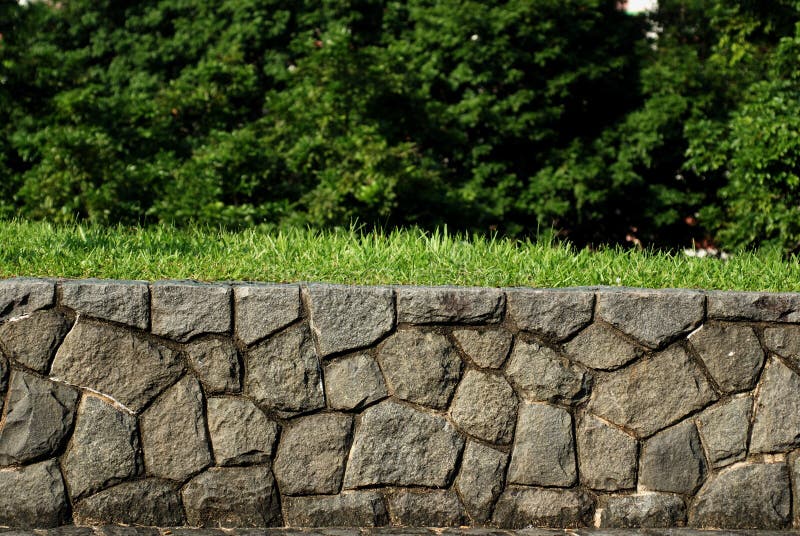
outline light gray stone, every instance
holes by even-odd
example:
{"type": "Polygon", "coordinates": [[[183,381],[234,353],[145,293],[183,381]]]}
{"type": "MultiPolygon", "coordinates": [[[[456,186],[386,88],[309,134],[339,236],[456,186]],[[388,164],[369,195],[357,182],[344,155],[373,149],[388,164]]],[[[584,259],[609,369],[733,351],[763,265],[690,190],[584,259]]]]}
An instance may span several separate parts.
{"type": "Polygon", "coordinates": [[[766,347],[771,351],[789,360],[800,367],[800,325],[782,325],[784,326],[769,327],[764,330],[763,337],[766,347]]]}
{"type": "Polygon", "coordinates": [[[375,360],[367,352],[359,352],[328,363],[324,368],[325,388],[329,405],[332,409],[347,410],[359,408],[384,398],[388,395],[383,377],[380,368],[375,360]]]}
{"type": "Polygon", "coordinates": [[[509,483],[531,485],[569,487],[575,483],[577,476],[575,454],[575,445],[572,428],[572,416],[564,409],[543,404],[531,404],[525,403],[520,406],[516,435],[507,476],[509,483]]]}
{"type": "Polygon", "coordinates": [[[82,314],[99,319],[122,323],[144,330],[148,329],[150,322],[150,297],[148,283],[140,281],[120,281],[89,279],[80,280],[62,281],[61,286],[61,304],[82,314]]]}
{"type": "Polygon", "coordinates": [[[387,525],[389,521],[385,503],[382,494],[372,491],[350,491],[331,496],[285,497],[283,501],[285,526],[298,527],[347,527],[351,526],[368,527],[387,525]]]}
{"type": "Polygon", "coordinates": [[[565,528],[583,527],[589,525],[594,507],[591,497],[583,491],[575,489],[560,489],[518,488],[512,487],[505,490],[500,497],[494,510],[493,523],[502,528],[517,529],[532,527],[565,528]]]}
{"type": "Polygon", "coordinates": [[[619,496],[609,496],[602,504],[602,508],[599,508],[599,528],[668,528],[684,526],[686,519],[686,507],[682,498],[678,495],[663,493],[643,493],[635,495],[619,496]]]}
{"type": "Polygon", "coordinates": [[[311,326],[323,357],[332,354],[369,346],[391,331],[395,322],[394,298],[392,288],[333,285],[308,285],[307,292],[310,310],[311,326]]]}
{"type": "Polygon", "coordinates": [[[644,354],[642,348],[630,343],[611,329],[602,324],[594,323],[583,330],[573,339],[565,345],[564,350],[570,358],[590,368],[602,370],[612,370],[623,366],[639,358],[644,354]]]}
{"type": "Polygon", "coordinates": [[[591,322],[595,298],[594,292],[586,290],[566,289],[506,289],[509,314],[520,330],[533,331],[558,340],[564,340],[591,322]]]}
{"type": "Polygon", "coordinates": [[[705,296],[701,292],[686,290],[665,290],[626,289],[622,290],[604,290],[598,293],[598,315],[615,327],[651,348],[660,347],[697,327],[702,322],[704,314],[705,296]]]}
{"type": "Polygon", "coordinates": [[[686,415],[706,406],[716,399],[716,395],[698,367],[680,346],[672,346],[665,350],[610,375],[595,385],[588,407],[589,411],[619,425],[632,429],[642,436],[647,436],[676,422],[686,415]]]}
{"type": "Polygon", "coordinates": [[[325,402],[319,360],[316,354],[309,329],[304,323],[281,332],[245,352],[245,391],[259,406],[282,417],[290,417],[297,414],[325,407],[325,402]]]}
{"type": "Polygon", "coordinates": [[[181,481],[207,467],[211,462],[207,436],[203,413],[203,398],[200,386],[192,376],[186,376],[162,394],[142,415],[140,421],[145,467],[148,475],[181,481]]]}
{"type": "Polygon", "coordinates": [[[705,460],[696,426],[692,420],[687,420],[654,435],[643,444],[639,470],[639,484],[648,490],[687,494],[691,494],[703,483],[707,470],[705,460]]]}
{"type": "Polygon", "coordinates": [[[443,323],[480,324],[501,322],[506,297],[501,290],[492,288],[425,287],[411,286],[400,286],[395,288],[397,293],[397,308],[398,322],[420,324],[443,323]]]}
{"type": "Polygon", "coordinates": [[[517,399],[511,386],[502,376],[490,374],[476,370],[468,370],[456,390],[450,410],[453,421],[457,426],[467,433],[491,443],[508,444],[512,439],[517,410],[517,399]]]}
{"type": "Polygon", "coordinates": [[[502,329],[483,329],[477,330],[459,329],[453,331],[453,335],[461,348],[476,365],[483,368],[500,368],[508,356],[513,338],[512,334],[502,329]]]}
{"type": "Polygon", "coordinates": [[[235,329],[238,337],[245,345],[250,345],[276,332],[292,323],[300,317],[300,285],[278,284],[249,284],[234,286],[235,316],[235,329]]]}
{"type": "Polygon", "coordinates": [[[232,289],[226,285],[217,285],[203,284],[190,281],[160,281],[151,285],[152,303],[152,333],[182,342],[186,342],[195,336],[206,333],[227,333],[231,331],[232,323],[231,303],[232,289]]]}
{"type": "Polygon", "coordinates": [[[552,349],[534,342],[517,341],[505,369],[506,375],[524,400],[545,401],[572,404],[580,401],[589,395],[592,377],[583,370],[560,356],[552,349]]]}
{"type": "Polygon", "coordinates": [[[762,384],[755,402],[755,417],[752,430],[750,449],[752,453],[787,451],[800,444],[800,377],[777,358],[771,358],[762,375],[762,384]]]}
{"type": "Polygon", "coordinates": [[[357,427],[345,475],[344,487],[349,488],[376,485],[447,487],[455,474],[457,460],[464,446],[464,441],[456,432],[453,426],[444,418],[415,410],[404,405],[388,400],[380,403],[365,410],[357,427]]]}
{"type": "Polygon", "coordinates": [[[125,482],[97,493],[75,503],[73,511],[75,523],[87,525],[130,524],[149,526],[169,527],[183,525],[185,521],[180,497],[175,484],[159,479],[147,478],[147,479],[125,482]]]}
{"type": "Polygon", "coordinates": [[[112,397],[133,411],[138,412],[182,373],[183,367],[178,354],[166,346],[153,342],[146,337],[123,328],[99,324],[79,319],[58,350],[51,369],[51,375],[74,385],[89,388],[112,397]]]}
{"type": "Polygon", "coordinates": [[[43,528],[56,527],[67,522],[69,514],[69,504],[67,499],[61,474],[56,460],[48,460],[39,463],[17,468],[0,469],[0,524],[18,528],[43,528]]]}
{"type": "Polygon", "coordinates": [[[268,467],[257,466],[253,467],[241,467],[211,468],[190,480],[182,490],[183,503],[186,509],[187,523],[192,526],[211,527],[260,527],[281,526],[281,513],[278,492],[272,475],[268,467]]]}
{"type": "Polygon", "coordinates": [[[764,353],[752,327],[732,324],[709,323],[692,333],[689,338],[690,342],[704,362],[706,367],[719,387],[727,393],[752,389],[757,381],[758,375],[764,362],[764,353]]]}
{"type": "Polygon", "coordinates": [[[378,351],[378,359],[390,391],[394,396],[408,401],[438,409],[446,408],[459,380],[462,367],[462,362],[457,352],[445,336],[433,332],[412,330],[414,331],[399,331],[387,340],[378,351]]]}
{"type": "Polygon", "coordinates": [[[43,374],[47,374],[52,359],[57,349],[72,326],[72,322],[59,312],[47,310],[33,313],[29,316],[0,325],[0,343],[9,357],[18,363],[43,374]]]}
{"type": "Polygon", "coordinates": [[[273,467],[282,495],[311,495],[334,494],[340,490],[344,470],[344,466],[350,443],[354,419],[350,415],[328,413],[312,415],[294,420],[284,429],[278,449],[273,467]]]}
{"type": "Polygon", "coordinates": [[[455,487],[462,498],[467,511],[472,520],[478,523],[486,522],[490,518],[493,507],[504,487],[505,479],[505,473],[509,458],[507,454],[470,440],[465,447],[460,471],[455,483],[455,487]]]}
{"type": "Polygon", "coordinates": [[[55,285],[53,281],[48,280],[25,278],[0,279],[0,323],[12,318],[19,317],[53,305],[55,301],[55,285]]]}
{"type": "Polygon", "coordinates": [[[783,322],[800,322],[800,294],[796,293],[731,292],[708,291],[708,317],[712,319],[783,322]]]}
{"type": "Polygon", "coordinates": [[[185,348],[188,362],[205,388],[208,394],[237,393],[241,390],[239,357],[237,349],[229,339],[213,338],[202,338],[189,343],[185,348]]]}
{"type": "Polygon", "coordinates": [[[42,379],[26,372],[16,370],[11,373],[5,418],[0,429],[0,465],[19,464],[55,454],[68,437],[72,429],[78,392],[71,387],[42,379]]]}
{"type": "Polygon", "coordinates": [[[634,488],[636,483],[638,444],[636,440],[625,432],[607,424],[592,415],[586,414],[580,421],[577,427],[577,439],[578,465],[580,472],[580,482],[587,487],[596,490],[613,491],[634,488]]]}
{"type": "Polygon", "coordinates": [[[234,397],[212,397],[207,400],[207,410],[208,428],[215,460],[218,465],[239,465],[265,463],[270,460],[278,434],[278,425],[272,421],[250,400],[234,397]]]}
{"type": "Polygon", "coordinates": [[[456,492],[452,490],[434,490],[428,491],[404,489],[397,489],[387,495],[388,506],[391,523],[395,525],[417,527],[452,527],[466,525],[468,521],[464,508],[456,492]]]}
{"type": "Polygon", "coordinates": [[[747,396],[733,398],[712,406],[700,413],[696,420],[699,433],[711,466],[715,468],[727,465],[745,458],[747,447],[747,438],[753,403],[751,398],[747,396]]]}

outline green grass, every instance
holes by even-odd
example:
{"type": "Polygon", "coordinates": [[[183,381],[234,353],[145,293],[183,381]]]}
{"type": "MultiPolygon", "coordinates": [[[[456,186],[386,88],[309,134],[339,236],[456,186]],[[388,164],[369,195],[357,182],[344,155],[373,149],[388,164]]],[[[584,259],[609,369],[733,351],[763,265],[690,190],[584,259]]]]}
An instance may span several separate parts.
{"type": "Polygon", "coordinates": [[[77,278],[94,277],[154,280],[191,278],[204,281],[249,280],[277,282],[310,281],[362,284],[427,284],[440,285],[562,287],[592,285],[615,285],[656,288],[672,287],[745,290],[800,291],[800,262],[764,252],[736,254],[726,261],[709,258],[692,258],[684,255],[607,248],[599,251],[579,250],[563,244],[457,236],[441,232],[426,234],[418,230],[363,234],[354,230],[324,231],[293,230],[280,232],[255,229],[237,232],[198,228],[183,230],[161,227],[145,228],[106,228],[90,226],[58,226],[20,221],[0,221],[0,277],[39,276],[77,278]]]}

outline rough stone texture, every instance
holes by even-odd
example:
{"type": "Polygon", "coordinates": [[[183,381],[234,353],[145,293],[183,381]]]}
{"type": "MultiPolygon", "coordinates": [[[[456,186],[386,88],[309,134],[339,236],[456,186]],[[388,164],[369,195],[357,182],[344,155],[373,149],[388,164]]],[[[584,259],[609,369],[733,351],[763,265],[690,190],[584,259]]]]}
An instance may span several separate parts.
{"type": "Polygon", "coordinates": [[[450,410],[453,421],[458,427],[469,434],[492,443],[507,444],[511,442],[516,418],[517,402],[513,389],[503,377],[471,369],[464,376],[456,391],[450,410]]]}
{"type": "Polygon", "coordinates": [[[349,488],[372,485],[423,486],[442,488],[447,487],[455,473],[457,460],[465,443],[446,419],[418,411],[393,401],[384,401],[362,412],[361,421],[356,430],[344,481],[344,487],[349,488]]]}
{"type": "Polygon", "coordinates": [[[82,387],[87,387],[112,397],[133,411],[138,412],[182,373],[183,366],[176,352],[141,335],[122,328],[94,323],[79,319],[58,350],[51,369],[51,376],[82,387]]]}
{"type": "Polygon", "coordinates": [[[788,458],[788,465],[790,473],[793,511],[792,515],[793,519],[792,523],[793,527],[800,527],[800,502],[797,497],[800,497],[800,451],[794,451],[788,458]]]}
{"type": "Polygon", "coordinates": [[[325,388],[329,405],[332,409],[347,410],[359,408],[386,397],[388,393],[380,368],[375,360],[367,352],[359,352],[328,363],[324,368],[325,388]]]}
{"type": "Polygon", "coordinates": [[[353,491],[331,496],[285,497],[283,503],[284,521],[287,526],[306,527],[327,527],[350,526],[369,527],[386,525],[389,521],[385,503],[382,494],[371,491],[353,491]]]}
{"type": "Polygon", "coordinates": [[[281,514],[277,489],[272,474],[267,466],[246,467],[212,468],[198,475],[188,482],[181,492],[189,525],[205,527],[252,527],[281,526],[281,514]]]}
{"type": "Polygon", "coordinates": [[[565,353],[571,358],[590,368],[602,370],[611,370],[621,367],[642,356],[643,350],[620,336],[611,329],[602,324],[594,323],[583,330],[573,339],[564,346],[565,353]]]}
{"type": "Polygon", "coordinates": [[[210,285],[187,281],[164,281],[155,283],[151,286],[152,300],[152,333],[182,342],[186,342],[194,336],[205,333],[229,333],[232,326],[231,303],[232,289],[226,285],[210,285]]]}
{"type": "Polygon", "coordinates": [[[783,326],[766,328],[763,333],[763,337],[765,345],[770,351],[790,360],[800,367],[800,326],[796,325],[787,325],[783,326]]]}
{"type": "Polygon", "coordinates": [[[238,337],[244,344],[250,345],[266,337],[287,326],[299,318],[301,313],[300,304],[300,285],[284,285],[280,284],[268,285],[251,284],[253,285],[242,285],[234,287],[235,315],[235,330],[238,337]]]}
{"type": "Polygon", "coordinates": [[[325,403],[319,360],[316,354],[309,329],[304,323],[277,334],[247,351],[245,356],[246,366],[245,390],[261,407],[282,417],[290,417],[297,414],[324,407],[325,403]]]}
{"type": "Polygon", "coordinates": [[[78,395],[77,391],[68,386],[52,382],[22,371],[13,371],[10,378],[5,418],[0,429],[0,465],[7,465],[23,463],[55,454],[71,432],[78,395]]]}
{"type": "Polygon", "coordinates": [[[462,498],[468,514],[475,522],[482,523],[490,518],[493,506],[503,490],[505,477],[505,472],[509,456],[505,453],[496,450],[473,441],[469,441],[465,448],[460,471],[455,483],[455,487],[462,498]]]}
{"type": "Polygon", "coordinates": [[[507,476],[509,483],[531,485],[568,487],[574,484],[577,478],[575,455],[575,446],[572,429],[572,416],[564,409],[542,404],[526,404],[520,406],[515,440],[507,476]]]}
{"type": "Polygon", "coordinates": [[[198,379],[203,383],[207,394],[238,393],[241,389],[239,356],[237,349],[229,339],[208,338],[196,340],[188,344],[185,349],[189,365],[196,372],[198,379]]]}
{"type": "Polygon", "coordinates": [[[437,409],[442,409],[446,407],[455,389],[461,373],[462,363],[458,353],[445,336],[430,331],[399,331],[386,341],[379,351],[378,359],[390,391],[399,398],[437,409]]]}
{"type": "Polygon", "coordinates": [[[710,464],[715,469],[746,458],[747,438],[753,403],[751,398],[748,396],[733,398],[710,407],[699,414],[696,420],[701,439],[710,464]]]}
{"type": "Polygon", "coordinates": [[[501,322],[506,297],[501,290],[490,288],[423,287],[407,286],[396,287],[398,322],[419,324],[442,323],[482,324],[501,322]]]}
{"type": "Polygon", "coordinates": [[[282,493],[288,495],[317,495],[337,493],[340,489],[353,426],[353,418],[349,415],[328,413],[313,415],[293,420],[283,432],[274,463],[274,472],[282,493]]]}
{"type": "Polygon", "coordinates": [[[786,451],[800,444],[800,377],[776,358],[771,358],[762,376],[762,385],[755,403],[755,417],[753,425],[750,447],[752,453],[786,451]]]}
{"type": "Polygon", "coordinates": [[[419,527],[434,527],[459,526],[467,524],[468,520],[463,506],[455,491],[448,490],[419,491],[404,489],[398,489],[388,494],[387,499],[390,518],[392,525],[419,527]]]}
{"type": "Polygon", "coordinates": [[[148,475],[181,481],[211,464],[207,435],[203,415],[203,398],[200,386],[194,378],[186,376],[160,396],[158,400],[143,413],[140,421],[145,467],[148,475]]]}
{"type": "Polygon", "coordinates": [[[657,348],[698,326],[703,321],[705,296],[699,292],[684,290],[665,290],[625,289],[623,290],[604,290],[598,293],[598,315],[611,324],[651,348],[657,348]]]}
{"type": "Polygon", "coordinates": [[[150,295],[147,282],[138,281],[116,281],[89,279],[65,281],[61,282],[61,304],[87,316],[129,325],[144,330],[148,329],[150,322],[150,295]]]}
{"type": "Polygon", "coordinates": [[[730,324],[708,323],[690,335],[689,340],[704,362],[706,367],[719,387],[726,393],[752,389],[756,382],[759,373],[764,362],[764,353],[752,327],[730,324]]]}
{"type": "Polygon", "coordinates": [[[0,279],[0,323],[53,305],[55,301],[55,284],[51,281],[38,279],[20,278],[0,279]]]}
{"type": "Polygon", "coordinates": [[[453,335],[461,348],[476,365],[483,368],[500,368],[508,356],[513,338],[512,334],[502,329],[480,330],[472,330],[462,329],[453,331],[453,335]]]}
{"type": "Polygon", "coordinates": [[[93,525],[104,524],[130,524],[167,527],[183,525],[185,521],[180,497],[175,484],[158,479],[148,478],[148,479],[126,482],[100,492],[75,503],[73,514],[76,523],[93,525]]]}
{"type": "Polygon", "coordinates": [[[727,292],[712,291],[707,293],[708,297],[708,317],[712,319],[787,322],[800,322],[800,294],[796,293],[727,292]]]}
{"type": "Polygon", "coordinates": [[[62,462],[63,473],[73,500],[108,487],[138,474],[141,466],[138,454],[139,446],[136,417],[117,410],[113,406],[94,396],[84,396],[79,406],[74,433],[65,457],[62,462]]]}
{"type": "Polygon", "coordinates": [[[595,385],[588,407],[589,411],[614,423],[634,430],[639,434],[646,436],[674,423],[686,415],[704,407],[717,398],[715,393],[699,369],[680,346],[672,346],[664,351],[610,375],[595,385]]]}
{"type": "Polygon", "coordinates": [[[0,469],[0,525],[22,528],[42,528],[55,527],[67,521],[69,508],[62,478],[58,465],[55,460],[50,460],[20,468],[0,469]]]}
{"type": "Polygon", "coordinates": [[[705,459],[696,427],[693,421],[687,420],[656,434],[643,444],[639,470],[639,484],[648,490],[688,494],[693,493],[702,483],[706,473],[705,459]]]}
{"type": "Polygon", "coordinates": [[[736,529],[787,529],[791,518],[791,496],[788,470],[785,464],[780,464],[737,464],[725,469],[708,480],[698,492],[689,516],[689,525],[694,527],[736,529]]]}
{"type": "Polygon", "coordinates": [[[604,528],[667,528],[681,526],[686,522],[686,507],[682,498],[678,495],[663,493],[643,493],[629,496],[612,496],[607,498],[599,509],[599,527],[604,528]]]}
{"type": "Polygon", "coordinates": [[[270,460],[278,434],[278,425],[272,421],[251,401],[234,397],[214,397],[207,400],[207,416],[209,433],[215,460],[218,465],[236,465],[265,463],[270,460]]]}
{"type": "Polygon", "coordinates": [[[309,285],[307,289],[312,329],[323,357],[332,354],[371,345],[390,331],[394,327],[395,315],[393,293],[391,288],[349,286],[339,285],[309,285]]]}
{"type": "Polygon", "coordinates": [[[580,421],[577,427],[578,466],[580,471],[580,482],[591,489],[613,491],[635,488],[636,480],[638,445],[636,440],[625,432],[607,424],[595,417],[587,414],[580,421]]]}
{"type": "Polygon", "coordinates": [[[8,383],[8,377],[9,365],[4,355],[0,351],[0,416],[3,412],[6,395],[6,391],[8,383]]]}
{"type": "Polygon", "coordinates": [[[595,299],[594,292],[586,290],[548,289],[506,289],[509,315],[516,324],[520,330],[534,331],[559,340],[566,339],[589,323],[592,318],[595,299]]]}
{"type": "Polygon", "coordinates": [[[587,494],[579,490],[569,489],[562,490],[529,488],[509,488],[503,492],[496,505],[493,517],[494,523],[503,528],[519,529],[529,527],[548,527],[559,528],[587,526],[590,522],[593,511],[593,502],[587,494]]]}
{"type": "Polygon", "coordinates": [[[592,378],[582,369],[560,356],[550,348],[533,342],[519,341],[515,344],[505,370],[507,376],[523,398],[533,401],[545,401],[565,403],[575,403],[588,396],[592,378]]]}
{"type": "Polygon", "coordinates": [[[63,314],[50,310],[36,312],[27,317],[0,325],[0,343],[9,357],[19,363],[42,374],[46,374],[56,351],[73,324],[63,314]]]}

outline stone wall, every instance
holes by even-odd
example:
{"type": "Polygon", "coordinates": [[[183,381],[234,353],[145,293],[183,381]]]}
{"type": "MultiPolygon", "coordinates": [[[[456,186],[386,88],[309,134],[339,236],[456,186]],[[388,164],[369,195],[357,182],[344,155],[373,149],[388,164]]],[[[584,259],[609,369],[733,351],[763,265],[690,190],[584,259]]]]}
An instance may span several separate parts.
{"type": "Polygon", "coordinates": [[[0,526],[51,527],[70,523],[232,527],[357,525],[466,526],[799,528],[798,488],[800,469],[800,295],[593,288],[559,290],[236,284],[13,279],[0,282],[0,526]]]}

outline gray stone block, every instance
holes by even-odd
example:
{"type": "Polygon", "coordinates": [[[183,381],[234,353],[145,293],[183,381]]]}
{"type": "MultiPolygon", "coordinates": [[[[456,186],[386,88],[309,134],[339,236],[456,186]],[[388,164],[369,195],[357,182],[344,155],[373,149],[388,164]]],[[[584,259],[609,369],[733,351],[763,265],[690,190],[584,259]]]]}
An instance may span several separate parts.
{"type": "Polygon", "coordinates": [[[0,344],[11,359],[24,366],[43,374],[47,374],[52,360],[58,347],[72,326],[72,322],[59,312],[47,310],[33,313],[29,316],[0,325],[0,344]]]}
{"type": "Polygon", "coordinates": [[[397,308],[398,322],[420,324],[445,323],[479,324],[496,323],[501,321],[504,309],[505,297],[500,289],[484,288],[432,287],[400,286],[395,288],[397,293],[397,308]]]}
{"type": "Polygon", "coordinates": [[[769,350],[789,360],[800,367],[800,326],[796,325],[781,325],[783,326],[770,327],[766,328],[763,333],[763,337],[765,345],[769,350]]]}
{"type": "Polygon", "coordinates": [[[573,436],[572,415],[564,409],[543,404],[533,404],[523,403],[519,409],[519,416],[507,478],[509,483],[527,485],[569,487],[577,481],[575,445],[573,436]]]}
{"type": "Polygon", "coordinates": [[[636,439],[619,429],[607,424],[594,416],[587,414],[579,421],[577,428],[577,439],[578,464],[580,475],[580,482],[587,487],[596,490],[613,491],[634,488],[636,483],[638,444],[636,439]]]}
{"type": "Polygon", "coordinates": [[[269,284],[249,284],[234,286],[235,320],[235,330],[238,337],[244,344],[251,345],[289,325],[299,318],[301,314],[300,301],[300,285],[269,284]]]}
{"type": "Polygon", "coordinates": [[[696,427],[692,420],[687,420],[656,434],[644,442],[640,459],[639,484],[647,490],[691,494],[702,484],[707,471],[705,459],[696,427]]]}
{"type": "Polygon", "coordinates": [[[627,341],[613,330],[602,324],[594,323],[583,330],[564,346],[565,353],[572,359],[590,368],[602,370],[611,370],[619,368],[643,356],[643,349],[627,341]]]}
{"type": "Polygon", "coordinates": [[[465,448],[459,474],[455,482],[455,488],[462,498],[467,511],[471,519],[478,523],[483,523],[490,519],[493,507],[504,487],[505,481],[505,473],[508,462],[509,455],[473,441],[469,441],[465,448]]]}
{"type": "Polygon", "coordinates": [[[118,281],[90,279],[62,281],[61,286],[61,304],[89,317],[126,324],[144,330],[148,329],[150,322],[150,296],[148,283],[140,281],[118,281]]]}
{"type": "Polygon", "coordinates": [[[387,494],[388,507],[391,523],[395,525],[417,527],[454,527],[468,524],[468,519],[463,506],[456,492],[452,490],[423,490],[397,489],[387,494]]]}
{"type": "Polygon", "coordinates": [[[69,505],[60,471],[56,460],[48,460],[36,464],[15,468],[0,469],[0,524],[18,528],[44,528],[55,527],[67,522],[69,513],[69,505]]]}
{"type": "Polygon", "coordinates": [[[787,451],[800,445],[800,389],[800,377],[774,356],[768,363],[762,375],[761,387],[755,402],[755,417],[752,430],[750,445],[750,453],[765,453],[787,451]]]}
{"type": "Polygon", "coordinates": [[[753,328],[749,326],[731,324],[709,323],[692,333],[689,338],[690,342],[704,362],[706,367],[719,387],[727,393],[752,389],[757,381],[758,375],[763,365],[765,356],[753,328]]]}
{"type": "Polygon", "coordinates": [[[598,509],[599,515],[599,527],[604,528],[668,528],[684,526],[686,519],[686,507],[683,499],[678,495],[663,493],[644,493],[635,495],[619,496],[610,496],[604,499],[598,509]]]}
{"type": "Polygon", "coordinates": [[[185,348],[188,362],[190,366],[204,386],[207,394],[237,393],[241,390],[240,377],[240,367],[238,350],[229,339],[217,338],[201,338],[187,344],[185,348]]]}
{"type": "Polygon", "coordinates": [[[591,322],[595,300],[595,295],[593,291],[578,289],[506,289],[509,316],[516,324],[520,330],[536,332],[558,340],[564,340],[591,322]]]}
{"type": "Polygon", "coordinates": [[[266,463],[270,460],[279,431],[278,425],[272,421],[250,400],[234,397],[212,397],[207,400],[207,421],[215,460],[218,465],[240,465],[266,463]]]}
{"type": "Polygon", "coordinates": [[[709,319],[783,322],[800,322],[800,294],[796,293],[731,292],[724,291],[713,291],[708,293],[708,315],[709,319]]]}
{"type": "Polygon", "coordinates": [[[190,281],[161,281],[151,285],[152,305],[152,333],[182,342],[185,342],[198,335],[208,333],[230,333],[232,325],[231,298],[232,290],[229,286],[204,284],[190,281]]]}
{"type": "Polygon", "coordinates": [[[358,352],[327,363],[324,369],[325,389],[329,405],[332,409],[343,410],[357,409],[387,397],[388,394],[383,376],[377,362],[367,352],[358,352]]]}
{"type": "Polygon", "coordinates": [[[570,528],[586,526],[590,523],[594,508],[593,502],[590,496],[581,490],[574,489],[519,488],[512,487],[505,490],[500,497],[494,510],[493,523],[499,527],[513,529],[521,529],[530,527],[570,528]]]}
{"type": "Polygon", "coordinates": [[[283,501],[284,521],[287,526],[298,527],[347,527],[351,526],[366,527],[379,526],[388,524],[389,520],[383,496],[379,493],[372,491],[346,491],[337,495],[300,497],[286,496],[283,501]]]}
{"type": "Polygon", "coordinates": [[[52,306],[55,301],[55,283],[50,280],[23,278],[0,279],[0,323],[15,318],[52,306]]]}
{"type": "Polygon", "coordinates": [[[507,444],[512,440],[517,411],[517,399],[512,388],[502,375],[497,375],[475,370],[468,370],[464,376],[457,389],[451,405],[450,412],[454,423],[461,429],[471,435],[492,443],[507,444]]]}
{"type": "Polygon", "coordinates": [[[458,329],[453,331],[453,335],[461,348],[471,361],[480,367],[497,369],[501,367],[508,356],[513,338],[512,334],[503,329],[458,329]]]}
{"type": "Polygon", "coordinates": [[[157,479],[149,478],[120,484],[90,496],[74,504],[73,512],[75,523],[88,525],[131,524],[149,526],[169,527],[183,525],[185,522],[183,509],[177,487],[174,483],[157,479]]]}
{"type": "Polygon", "coordinates": [[[585,370],[561,356],[551,348],[533,342],[517,341],[505,369],[506,375],[523,399],[534,401],[544,401],[571,404],[579,402],[589,395],[592,378],[585,370]]]}
{"type": "Polygon", "coordinates": [[[742,460],[746,457],[748,431],[752,412],[753,401],[749,396],[732,398],[708,408],[698,415],[696,419],[699,433],[711,466],[717,468],[742,460]]]}

